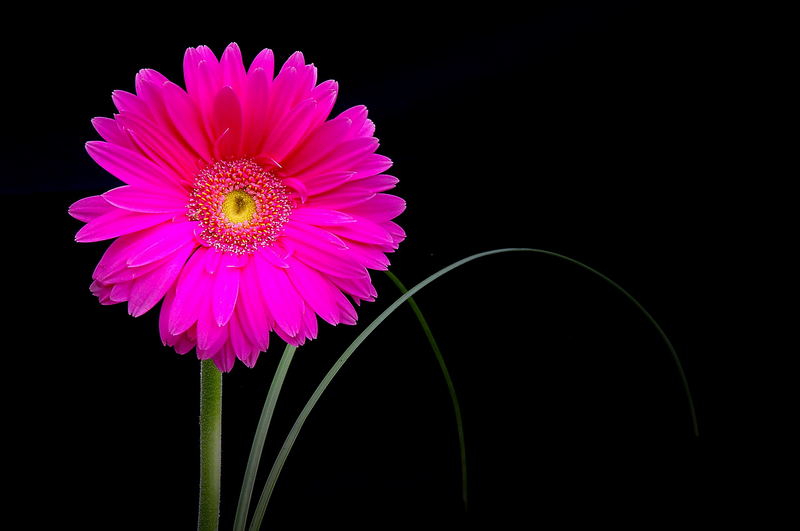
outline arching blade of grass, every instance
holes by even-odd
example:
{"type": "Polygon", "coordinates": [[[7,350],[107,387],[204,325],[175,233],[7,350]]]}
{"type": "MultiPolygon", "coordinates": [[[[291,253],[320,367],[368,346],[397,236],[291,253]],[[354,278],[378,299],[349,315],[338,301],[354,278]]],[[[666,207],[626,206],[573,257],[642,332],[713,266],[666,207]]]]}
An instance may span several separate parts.
{"type": "Polygon", "coordinates": [[[566,256],[546,250],[527,248],[506,248],[476,254],[458,261],[440,270],[419,283],[395,301],[361,332],[335,363],[320,383],[299,415],[291,429],[273,465],[251,522],[250,531],[258,531],[260,527],[269,501],[280,473],[302,427],[316,404],[337,373],[361,344],[386,318],[411,297],[438,278],[463,265],[486,256],[510,252],[532,252],[555,257],[565,260],[593,273],[609,283],[632,301],[655,327],[669,349],[680,373],[688,401],[695,435],[699,435],[693,402],[682,366],[675,350],[665,333],[654,319],[637,300],[615,282],[587,265],[566,256]]]}
{"type": "MultiPolygon", "coordinates": [[[[443,356],[428,324],[421,310],[411,296],[407,301],[417,318],[427,338],[439,365],[448,388],[454,412],[458,435],[460,453],[461,471],[462,497],[465,509],[467,511],[468,505],[467,469],[466,458],[466,445],[461,411],[456,391],[448,369],[443,356]]],[[[408,291],[399,278],[389,271],[385,271],[387,275],[398,288],[403,295],[408,291]]]]}
{"type": "Polygon", "coordinates": [[[254,437],[244,476],[233,527],[234,531],[243,531],[246,526],[252,493],[257,472],[270,423],[281,388],[296,348],[297,347],[287,344],[279,363],[270,386],[254,437]]]}

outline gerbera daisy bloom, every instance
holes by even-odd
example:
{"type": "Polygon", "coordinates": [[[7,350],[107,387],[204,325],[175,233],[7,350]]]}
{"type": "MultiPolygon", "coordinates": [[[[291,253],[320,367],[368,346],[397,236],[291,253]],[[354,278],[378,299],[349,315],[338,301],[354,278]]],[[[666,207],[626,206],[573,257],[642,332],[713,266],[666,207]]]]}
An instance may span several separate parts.
{"type": "Polygon", "coordinates": [[[213,359],[219,370],[230,371],[237,357],[252,368],[260,352],[268,349],[270,331],[295,346],[318,335],[318,316],[330,324],[355,324],[357,316],[348,296],[357,304],[377,296],[367,269],[387,270],[387,253],[394,251],[406,234],[393,220],[406,208],[403,199],[383,192],[396,186],[397,178],[382,173],[393,164],[387,157],[375,153],[379,144],[364,106],[353,107],[327,121],[339,89],[335,80],[317,84],[317,71],[299,51],[291,56],[274,77],[274,56],[269,49],[260,52],[246,71],[238,45],[230,44],[219,60],[207,46],[187,49],[183,63],[186,91],[154,70],[144,69],[136,75],[135,94],[115,90],[112,98],[119,112],[112,118],[95,118],[92,123],[104,141],[87,142],[87,151],[96,162],[126,185],[74,202],[68,212],[86,224],[75,235],[78,243],[114,239],[95,269],[91,289],[103,305],[127,302],[130,315],[141,316],[161,301],[160,332],[163,342],[183,355],[195,348],[199,359],[213,359]]]}

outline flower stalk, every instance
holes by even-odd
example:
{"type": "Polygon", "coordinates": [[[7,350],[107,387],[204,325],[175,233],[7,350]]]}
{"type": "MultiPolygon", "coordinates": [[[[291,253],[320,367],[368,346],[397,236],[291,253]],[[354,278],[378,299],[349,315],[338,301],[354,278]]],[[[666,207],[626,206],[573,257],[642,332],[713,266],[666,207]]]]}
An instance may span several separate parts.
{"type": "Polygon", "coordinates": [[[198,520],[198,531],[217,531],[219,522],[221,467],[222,374],[217,368],[212,360],[201,360],[200,383],[200,484],[198,520]]]}

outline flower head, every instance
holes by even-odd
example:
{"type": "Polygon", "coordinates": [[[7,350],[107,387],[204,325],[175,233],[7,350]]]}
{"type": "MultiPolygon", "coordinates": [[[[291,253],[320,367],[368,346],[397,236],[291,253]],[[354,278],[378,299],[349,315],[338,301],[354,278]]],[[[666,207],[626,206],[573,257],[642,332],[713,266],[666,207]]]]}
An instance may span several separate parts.
{"type": "Polygon", "coordinates": [[[298,345],[318,335],[317,315],[329,324],[355,324],[357,316],[351,302],[372,301],[377,296],[367,269],[385,270],[389,263],[386,254],[395,250],[406,235],[392,220],[406,208],[403,199],[383,192],[394,187],[398,179],[382,173],[392,165],[390,159],[375,153],[379,144],[364,106],[353,107],[328,120],[339,88],[334,80],[317,84],[316,70],[296,51],[274,77],[272,51],[263,50],[246,70],[237,44],[230,44],[219,60],[207,46],[187,49],[183,63],[186,91],[154,70],[144,69],[136,77],[136,94],[115,90],[112,98],[119,112],[112,118],[94,118],[93,124],[104,141],[87,142],[87,151],[98,164],[125,184],[100,195],[79,200],[70,207],[70,215],[86,223],[75,236],[78,243],[114,239],[95,269],[91,289],[103,305],[127,302],[130,315],[141,316],[161,301],[160,332],[163,342],[182,354],[195,348],[199,359],[213,359],[220,370],[229,371],[237,358],[253,367],[260,352],[267,350],[271,330],[289,344],[298,345]]]}

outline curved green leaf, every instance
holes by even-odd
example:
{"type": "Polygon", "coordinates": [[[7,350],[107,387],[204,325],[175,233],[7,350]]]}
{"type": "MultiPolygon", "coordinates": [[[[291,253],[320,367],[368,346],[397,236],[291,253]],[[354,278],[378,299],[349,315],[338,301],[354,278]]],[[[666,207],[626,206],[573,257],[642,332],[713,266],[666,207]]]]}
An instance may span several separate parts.
{"type": "MultiPolygon", "coordinates": [[[[458,434],[460,455],[461,469],[462,498],[466,512],[468,505],[467,469],[466,456],[466,444],[464,432],[462,415],[455,387],[442,354],[430,328],[421,310],[411,296],[407,301],[417,318],[430,344],[441,370],[446,383],[453,407],[458,434]]],[[[402,295],[408,291],[399,278],[389,271],[385,271],[387,275],[398,288],[402,295]]]]}
{"type": "Polygon", "coordinates": [[[335,363],[320,383],[299,415],[291,429],[273,465],[251,522],[250,531],[258,531],[279,475],[302,427],[316,404],[337,373],[366,338],[392,313],[401,305],[422,289],[442,276],[463,265],[483,257],[510,252],[531,252],[548,255],[565,260],[593,273],[609,283],[632,301],[654,326],[669,348],[680,374],[687,396],[695,435],[699,435],[693,402],[686,377],[676,352],[669,339],[655,320],[634,297],[612,280],[590,267],[576,260],[554,252],[530,248],[505,248],[479,253],[460,260],[442,269],[423,280],[400,297],[369,324],[356,338],[335,363]]]}
{"type": "Polygon", "coordinates": [[[295,351],[297,347],[287,344],[279,363],[270,386],[254,437],[246,468],[236,512],[234,526],[234,531],[241,531],[245,530],[253,488],[259,464],[272,416],[287,372],[295,351]]]}

